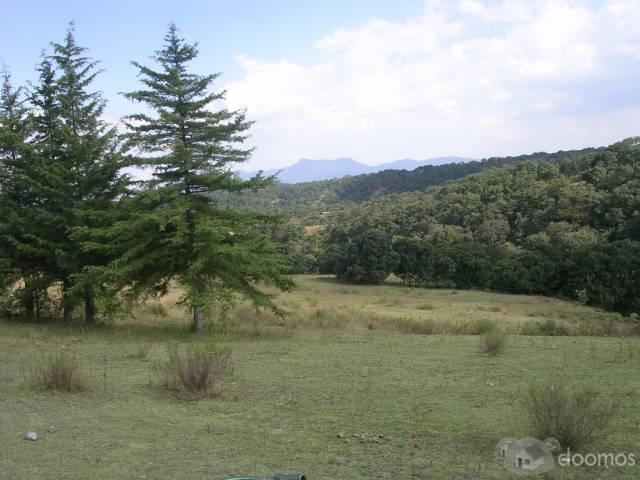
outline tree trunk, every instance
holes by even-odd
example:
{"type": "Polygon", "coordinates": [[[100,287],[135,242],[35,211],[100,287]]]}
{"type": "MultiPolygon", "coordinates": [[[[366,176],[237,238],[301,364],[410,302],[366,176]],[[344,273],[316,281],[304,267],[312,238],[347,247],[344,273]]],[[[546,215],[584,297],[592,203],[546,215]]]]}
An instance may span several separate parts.
{"type": "Polygon", "coordinates": [[[26,318],[33,319],[35,316],[35,312],[34,291],[25,292],[25,296],[23,300],[23,305],[26,318]]]}
{"type": "Polygon", "coordinates": [[[73,318],[73,307],[68,296],[69,282],[66,278],[63,282],[63,318],[65,322],[72,322],[73,318]]]}
{"type": "Polygon", "coordinates": [[[85,287],[84,292],[85,313],[84,318],[85,323],[90,324],[95,323],[95,315],[96,311],[95,300],[93,292],[90,287],[85,287]]]}
{"type": "Polygon", "coordinates": [[[41,320],[41,312],[40,297],[39,292],[36,288],[33,293],[34,300],[35,304],[35,312],[37,321],[40,322],[41,320]]]}
{"type": "Polygon", "coordinates": [[[195,332],[200,333],[204,332],[205,328],[205,322],[204,311],[202,307],[197,306],[193,308],[194,318],[194,328],[195,332]]]}
{"type": "Polygon", "coordinates": [[[35,290],[33,287],[33,282],[31,277],[26,277],[24,280],[24,288],[21,293],[21,297],[20,300],[22,307],[24,315],[29,319],[33,319],[35,315],[35,290]]]}

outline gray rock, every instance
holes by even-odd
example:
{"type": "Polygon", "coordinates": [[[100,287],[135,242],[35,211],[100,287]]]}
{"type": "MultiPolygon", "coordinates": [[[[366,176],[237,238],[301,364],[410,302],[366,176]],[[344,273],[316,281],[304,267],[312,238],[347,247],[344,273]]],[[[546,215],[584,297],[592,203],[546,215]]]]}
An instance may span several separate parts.
{"type": "Polygon", "coordinates": [[[30,431],[25,434],[25,440],[34,441],[35,441],[38,439],[38,435],[36,432],[30,431]]]}

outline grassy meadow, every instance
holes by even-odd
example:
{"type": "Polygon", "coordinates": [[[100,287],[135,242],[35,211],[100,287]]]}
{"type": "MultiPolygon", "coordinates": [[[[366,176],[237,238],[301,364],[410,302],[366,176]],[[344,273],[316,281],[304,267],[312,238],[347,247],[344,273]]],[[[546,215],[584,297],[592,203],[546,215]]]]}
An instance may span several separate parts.
{"type": "MultiPolygon", "coordinates": [[[[613,434],[600,448],[602,452],[640,452],[640,342],[630,325],[611,320],[602,311],[555,299],[467,291],[408,289],[393,282],[380,286],[347,286],[327,277],[297,277],[298,287],[278,301],[289,314],[284,318],[255,313],[242,304],[233,311],[228,334],[199,336],[189,333],[189,316],[172,306],[179,293],[138,308],[132,316],[91,328],[0,321],[0,478],[103,479],[209,479],[235,474],[270,476],[277,472],[302,472],[312,479],[515,479],[492,454],[499,438],[529,436],[519,403],[532,382],[556,382],[578,387],[589,385],[620,403],[613,434]],[[175,397],[160,386],[155,366],[166,359],[168,343],[205,344],[214,342],[233,351],[234,373],[218,397],[189,402],[175,397]],[[34,391],[28,383],[34,368],[49,355],[62,350],[76,357],[92,385],[88,392],[69,394],[34,391]],[[497,324],[510,334],[505,351],[494,358],[480,354],[478,334],[489,324],[497,324]],[[568,335],[546,336],[536,329],[545,323],[568,335]],[[23,439],[26,431],[36,431],[40,437],[35,443],[23,439]],[[47,433],[52,424],[59,431],[47,433]]],[[[602,468],[556,466],[546,479],[638,479],[638,467],[602,468]]]]}

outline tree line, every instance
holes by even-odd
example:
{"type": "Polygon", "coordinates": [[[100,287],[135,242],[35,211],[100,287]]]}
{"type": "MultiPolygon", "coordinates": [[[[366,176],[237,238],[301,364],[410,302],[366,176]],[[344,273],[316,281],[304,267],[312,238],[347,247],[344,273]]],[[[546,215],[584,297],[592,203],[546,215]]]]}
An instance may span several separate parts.
{"type": "Polygon", "coordinates": [[[256,286],[262,282],[288,289],[287,261],[271,240],[270,230],[279,221],[273,217],[223,209],[209,198],[212,192],[256,189],[272,183],[273,179],[259,176],[245,182],[232,173],[231,167],[248,159],[252,149],[242,147],[251,125],[244,112],[215,107],[225,94],[211,90],[218,74],[199,75],[190,70],[190,63],[198,54],[197,46],[182,39],[172,23],[150,66],[134,62],[142,86],[124,97],[142,106],[141,112],[123,118],[123,133],[102,118],[107,101],[91,86],[100,72],[99,65],[76,40],[72,24],[62,42],[51,44],[36,67],[37,80],[23,87],[13,88],[9,74],[5,72],[0,97],[0,297],[3,314],[41,318],[60,316],[69,322],[80,313],[88,324],[118,307],[124,295],[135,299],[162,294],[175,282],[185,292],[180,302],[192,312],[196,330],[202,331],[214,304],[229,305],[239,293],[249,298],[258,307],[276,309],[271,296],[256,286]],[[129,174],[132,168],[146,169],[152,175],[149,181],[138,181],[129,174]]]}
{"type": "MultiPolygon", "coordinates": [[[[446,219],[435,219],[429,210],[431,201],[424,191],[436,189],[442,185],[453,184],[468,176],[522,163],[543,161],[557,166],[566,165],[579,158],[605,151],[604,147],[549,153],[542,152],[511,157],[494,157],[472,162],[422,166],[412,171],[390,170],[338,179],[292,184],[277,183],[256,191],[248,190],[237,192],[217,191],[210,196],[224,208],[240,211],[260,211],[280,215],[284,221],[273,228],[273,237],[279,245],[279,249],[290,257],[290,273],[297,274],[317,273],[320,267],[319,262],[327,234],[333,224],[345,221],[349,223],[356,212],[366,209],[368,215],[396,235],[422,235],[427,228],[445,229],[451,232],[457,227],[446,219]]],[[[484,234],[491,235],[505,225],[506,218],[488,218],[486,223],[480,227],[479,238],[484,234]]],[[[449,198],[455,204],[458,200],[449,198]]]]}
{"type": "Polygon", "coordinates": [[[385,196],[339,214],[326,233],[326,240],[316,262],[319,272],[332,273],[347,281],[361,283],[379,283],[393,272],[406,285],[419,286],[488,289],[502,292],[549,295],[572,299],[628,314],[640,312],[640,181],[640,139],[632,138],[601,149],[567,157],[555,162],[541,160],[524,162],[493,169],[427,191],[385,196]]]}

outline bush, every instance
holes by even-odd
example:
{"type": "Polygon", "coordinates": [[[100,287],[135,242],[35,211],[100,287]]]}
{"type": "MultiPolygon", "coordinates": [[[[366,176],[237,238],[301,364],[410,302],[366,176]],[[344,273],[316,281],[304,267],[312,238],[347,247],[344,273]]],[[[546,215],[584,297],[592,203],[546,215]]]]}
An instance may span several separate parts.
{"type": "Polygon", "coordinates": [[[548,319],[544,321],[530,321],[525,323],[522,328],[520,333],[523,335],[538,336],[567,336],[571,334],[570,330],[567,325],[552,319],[548,319]]]}
{"type": "Polygon", "coordinates": [[[501,329],[496,328],[483,334],[482,335],[480,341],[480,349],[482,353],[491,356],[496,356],[504,351],[506,344],[506,335],[501,329]]]}
{"type": "Polygon", "coordinates": [[[89,389],[89,383],[84,373],[80,367],[75,357],[71,356],[64,352],[60,352],[46,357],[42,363],[33,372],[31,381],[33,388],[44,390],[68,392],[77,392],[84,391],[89,389]]]}
{"type": "Polygon", "coordinates": [[[168,361],[160,369],[162,383],[168,388],[187,398],[198,398],[219,395],[224,382],[229,378],[233,371],[231,352],[227,350],[222,350],[206,346],[193,346],[185,347],[183,351],[175,344],[170,344],[168,348],[168,361]]]}
{"type": "Polygon", "coordinates": [[[611,431],[611,425],[617,414],[617,407],[613,402],[600,401],[598,393],[590,389],[569,389],[563,386],[552,385],[534,386],[530,388],[529,393],[523,402],[523,406],[527,426],[532,430],[531,434],[538,438],[554,437],[559,441],[563,449],[579,450],[593,446],[607,438],[611,431]]]}
{"type": "Polygon", "coordinates": [[[400,331],[398,332],[404,333],[422,335],[431,335],[441,333],[441,326],[429,319],[422,319],[422,320],[410,318],[402,318],[394,319],[388,322],[391,330],[400,331]]]}
{"type": "Polygon", "coordinates": [[[480,335],[490,333],[495,331],[499,329],[498,325],[494,320],[488,319],[481,319],[476,322],[477,328],[477,334],[480,335]]]}

